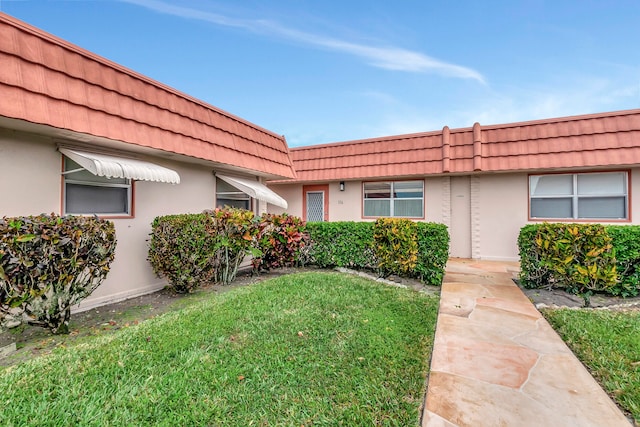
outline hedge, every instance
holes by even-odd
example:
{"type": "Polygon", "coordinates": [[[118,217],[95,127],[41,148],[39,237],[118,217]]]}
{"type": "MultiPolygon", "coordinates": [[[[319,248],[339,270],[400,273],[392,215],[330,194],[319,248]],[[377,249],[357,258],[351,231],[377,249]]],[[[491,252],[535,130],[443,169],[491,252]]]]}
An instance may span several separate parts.
{"type": "Polygon", "coordinates": [[[393,219],[383,218],[374,223],[368,222],[327,222],[307,223],[306,230],[309,235],[309,244],[307,254],[307,262],[323,268],[340,267],[375,270],[382,276],[393,274],[418,278],[427,284],[441,285],[449,251],[449,236],[446,226],[442,224],[417,222],[401,219],[393,219]],[[377,244],[374,236],[377,232],[378,238],[377,244]],[[397,239],[401,233],[403,239],[397,239]]]}
{"type": "Polygon", "coordinates": [[[373,223],[369,222],[314,222],[306,224],[305,230],[309,237],[309,244],[305,256],[305,261],[323,268],[343,267],[357,269],[376,269],[376,263],[373,248],[373,223]]]}
{"type": "Polygon", "coordinates": [[[518,241],[520,257],[520,282],[526,288],[558,287],[586,296],[585,303],[591,293],[598,292],[625,297],[636,296],[640,291],[640,226],[605,226],[598,224],[557,224],[544,223],[527,225],[520,230],[518,241]]]}
{"type": "Polygon", "coordinates": [[[616,286],[612,288],[612,294],[627,297],[637,296],[640,292],[640,226],[625,226],[611,225],[605,227],[607,232],[611,236],[614,254],[617,262],[618,282],[616,286]]]}

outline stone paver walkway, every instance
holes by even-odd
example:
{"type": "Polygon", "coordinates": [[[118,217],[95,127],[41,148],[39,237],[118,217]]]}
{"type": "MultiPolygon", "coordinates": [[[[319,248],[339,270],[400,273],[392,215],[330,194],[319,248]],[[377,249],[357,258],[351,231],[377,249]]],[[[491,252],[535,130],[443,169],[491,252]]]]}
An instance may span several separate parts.
{"type": "Polygon", "coordinates": [[[443,285],[425,407],[422,422],[422,427],[505,426],[586,426],[629,427],[630,423],[627,419],[512,280],[518,268],[517,263],[491,262],[477,262],[469,260],[449,260],[443,285]]]}

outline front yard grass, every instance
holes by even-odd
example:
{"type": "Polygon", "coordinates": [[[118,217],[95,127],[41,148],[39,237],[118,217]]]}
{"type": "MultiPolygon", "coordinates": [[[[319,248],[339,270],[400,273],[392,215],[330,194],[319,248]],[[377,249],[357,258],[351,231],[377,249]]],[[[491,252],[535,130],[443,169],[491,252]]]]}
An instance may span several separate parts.
{"type": "Polygon", "coordinates": [[[56,350],[53,354],[0,370],[0,425],[13,426],[35,425],[42,426],[77,425],[89,426],[118,425],[306,426],[313,425],[418,425],[436,320],[438,299],[418,292],[382,285],[364,278],[325,272],[312,272],[284,276],[208,298],[184,309],[171,312],[118,332],[86,341],[76,346],[56,350]]]}
{"type": "Polygon", "coordinates": [[[621,312],[617,311],[555,309],[557,310],[544,310],[543,314],[562,337],[576,355],[587,367],[608,393],[616,400],[619,405],[630,413],[637,423],[640,423],[640,311],[621,312]]]}

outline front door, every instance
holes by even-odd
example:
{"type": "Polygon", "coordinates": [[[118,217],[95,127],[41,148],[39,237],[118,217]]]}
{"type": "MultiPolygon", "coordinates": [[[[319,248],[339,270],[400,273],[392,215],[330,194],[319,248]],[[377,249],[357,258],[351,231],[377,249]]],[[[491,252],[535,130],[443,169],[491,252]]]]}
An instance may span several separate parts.
{"type": "Polygon", "coordinates": [[[304,217],[307,222],[319,222],[328,220],[328,186],[326,185],[303,186],[304,200],[304,217]]]}

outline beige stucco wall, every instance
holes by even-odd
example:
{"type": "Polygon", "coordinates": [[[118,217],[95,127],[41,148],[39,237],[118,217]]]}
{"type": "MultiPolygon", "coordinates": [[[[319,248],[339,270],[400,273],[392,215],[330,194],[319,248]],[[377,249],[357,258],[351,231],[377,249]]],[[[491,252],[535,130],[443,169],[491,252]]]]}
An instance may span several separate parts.
{"type": "MultiPolygon", "coordinates": [[[[346,181],[344,191],[340,191],[339,181],[328,182],[329,190],[329,221],[373,221],[373,219],[362,219],[362,181],[346,181]]],[[[443,192],[442,177],[425,178],[425,221],[444,222],[442,203],[443,192]]],[[[287,201],[289,206],[287,210],[269,204],[268,211],[272,213],[281,213],[286,212],[292,215],[302,217],[303,211],[303,184],[270,184],[269,187],[287,201]]]]}
{"type": "MultiPolygon", "coordinates": [[[[486,174],[480,173],[473,175],[425,177],[425,221],[442,223],[448,226],[451,237],[450,256],[492,260],[518,260],[517,238],[520,230],[528,222],[528,173],[512,173],[486,174]]],[[[331,221],[362,221],[361,215],[362,181],[346,181],[344,193],[339,191],[338,182],[330,182],[330,208],[329,217],[331,221]]],[[[300,216],[302,212],[302,184],[273,185],[272,188],[288,201],[290,206],[289,213],[300,216]]],[[[637,195],[640,190],[640,168],[631,169],[631,212],[633,224],[640,224],[640,196],[637,195]]],[[[277,212],[271,205],[268,211],[277,212]]]]}
{"type": "Polygon", "coordinates": [[[288,207],[287,209],[274,205],[270,204],[267,205],[267,209],[268,213],[281,214],[285,212],[291,215],[302,217],[302,189],[301,185],[291,184],[269,184],[268,187],[287,201],[288,207]]]}
{"type": "Polygon", "coordinates": [[[450,215],[446,201],[449,197],[449,192],[448,177],[429,177],[425,179],[424,195],[425,197],[425,221],[430,222],[442,223],[448,226],[450,225],[450,215]]]}
{"type": "MultiPolygon", "coordinates": [[[[528,220],[528,173],[508,173],[506,174],[482,174],[477,176],[479,182],[477,194],[478,206],[476,212],[472,212],[477,224],[477,244],[479,248],[479,254],[478,258],[490,260],[519,260],[517,240],[520,229],[528,223],[538,223],[528,220]]],[[[631,176],[630,197],[631,204],[630,208],[632,224],[640,224],[640,203],[638,193],[640,189],[640,169],[635,168],[630,171],[631,176]]],[[[630,224],[627,222],[600,222],[604,224],[630,224]]]]}
{"type": "Polygon", "coordinates": [[[362,181],[346,181],[344,191],[340,191],[338,181],[329,182],[329,221],[362,221],[362,181]]]}
{"type": "MultiPolygon", "coordinates": [[[[212,173],[213,168],[152,157],[142,159],[176,170],[182,179],[178,185],[139,181],[135,182],[134,203],[135,217],[112,219],[116,228],[117,243],[115,258],[107,278],[94,293],[80,304],[80,310],[154,291],[163,287],[167,282],[155,276],[147,260],[148,240],[151,229],[151,223],[156,216],[180,213],[194,213],[214,207],[215,193],[215,179],[212,173]]],[[[15,216],[36,215],[42,213],[60,213],[62,188],[61,173],[62,159],[53,138],[9,130],[0,129],[0,192],[2,196],[0,204],[0,216],[15,216]]]]}
{"type": "Polygon", "coordinates": [[[29,135],[0,128],[0,216],[37,215],[43,213],[59,212],[61,200],[61,157],[49,139],[29,135]]]}
{"type": "Polygon", "coordinates": [[[215,179],[210,168],[174,162],[163,161],[159,159],[147,158],[147,160],[177,171],[181,179],[180,184],[175,185],[151,182],[136,181],[135,186],[135,218],[112,219],[116,227],[116,234],[118,241],[115,259],[107,279],[92,295],[80,304],[80,308],[84,309],[161,289],[166,284],[165,280],[156,277],[147,261],[148,241],[152,221],[156,216],[183,213],[197,213],[214,207],[215,193],[215,179]]]}

